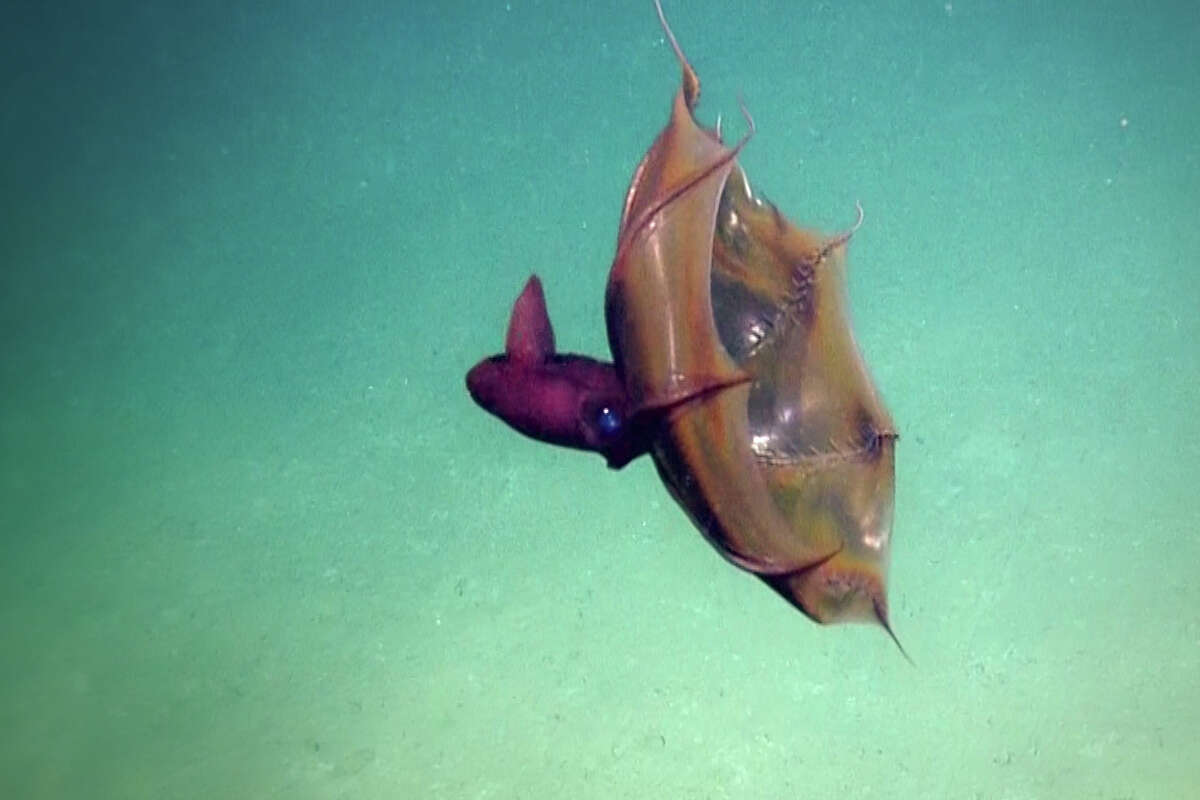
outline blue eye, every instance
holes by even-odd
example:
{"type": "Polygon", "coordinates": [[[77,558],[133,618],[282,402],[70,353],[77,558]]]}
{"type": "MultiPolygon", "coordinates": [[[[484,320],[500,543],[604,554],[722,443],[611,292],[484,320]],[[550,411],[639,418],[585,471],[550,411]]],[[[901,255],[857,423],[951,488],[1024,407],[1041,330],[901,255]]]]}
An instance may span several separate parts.
{"type": "Polygon", "coordinates": [[[603,406],[596,412],[596,421],[599,428],[606,436],[611,436],[619,432],[623,423],[623,419],[618,411],[609,406],[603,406]]]}

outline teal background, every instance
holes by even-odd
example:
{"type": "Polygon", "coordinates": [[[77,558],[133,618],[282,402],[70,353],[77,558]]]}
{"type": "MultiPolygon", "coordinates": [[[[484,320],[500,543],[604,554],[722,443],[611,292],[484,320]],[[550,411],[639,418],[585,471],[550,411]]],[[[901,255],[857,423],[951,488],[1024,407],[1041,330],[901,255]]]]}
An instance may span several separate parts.
{"type": "Polygon", "coordinates": [[[850,290],[858,339],[900,428],[891,595],[893,624],[915,667],[874,627],[817,627],[718,557],[667,496],[648,461],[611,473],[597,457],[533,444],[473,407],[462,384],[469,365],[500,348],[510,305],[530,271],[541,274],[562,350],[606,354],[601,302],[624,190],[635,165],[665,120],[679,74],[649,2],[351,2],[15,4],[1,32],[0,243],[0,797],[30,798],[1186,798],[1200,785],[1200,549],[1196,489],[1200,475],[1200,5],[1119,1],[668,2],[667,14],[705,84],[700,116],[740,131],[739,95],[759,127],[742,160],[754,185],[796,221],[834,231],[851,223],[859,199],[867,217],[850,248],[850,290]]]}

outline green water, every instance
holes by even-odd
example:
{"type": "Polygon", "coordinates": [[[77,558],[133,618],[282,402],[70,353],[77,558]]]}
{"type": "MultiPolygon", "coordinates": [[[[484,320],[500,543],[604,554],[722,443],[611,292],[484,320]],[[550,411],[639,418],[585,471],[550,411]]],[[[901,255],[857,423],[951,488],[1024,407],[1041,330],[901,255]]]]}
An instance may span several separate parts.
{"type": "Polygon", "coordinates": [[[1200,784],[1200,521],[1195,488],[1200,481],[1200,5],[1120,2],[669,2],[666,10],[705,84],[701,115],[740,132],[739,94],[758,125],[742,160],[756,187],[802,224],[841,230],[862,201],[867,219],[850,247],[850,289],[858,339],[901,430],[891,588],[892,622],[916,667],[877,628],[816,626],[720,558],[697,534],[644,461],[610,473],[599,458],[530,443],[473,407],[461,383],[467,367],[500,347],[510,304],[531,270],[542,275],[561,349],[606,355],[601,301],[624,191],[634,167],[664,121],[679,74],[648,0],[591,4],[499,2],[18,5],[4,26],[0,249],[0,796],[8,798],[988,798],[1191,798],[1200,784]]]}

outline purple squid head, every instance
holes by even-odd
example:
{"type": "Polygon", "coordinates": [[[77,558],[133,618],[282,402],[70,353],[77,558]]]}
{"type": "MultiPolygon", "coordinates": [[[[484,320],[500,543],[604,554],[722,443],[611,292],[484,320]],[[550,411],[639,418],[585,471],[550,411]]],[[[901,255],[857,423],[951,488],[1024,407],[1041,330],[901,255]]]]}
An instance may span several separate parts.
{"type": "Polygon", "coordinates": [[[552,444],[601,453],[611,468],[618,469],[648,449],[647,435],[631,419],[626,391],[614,365],[579,354],[558,354],[540,279],[535,275],[530,278],[514,304],[507,333],[505,352],[482,360],[469,371],[466,379],[468,391],[477,404],[526,436],[552,444]]]}

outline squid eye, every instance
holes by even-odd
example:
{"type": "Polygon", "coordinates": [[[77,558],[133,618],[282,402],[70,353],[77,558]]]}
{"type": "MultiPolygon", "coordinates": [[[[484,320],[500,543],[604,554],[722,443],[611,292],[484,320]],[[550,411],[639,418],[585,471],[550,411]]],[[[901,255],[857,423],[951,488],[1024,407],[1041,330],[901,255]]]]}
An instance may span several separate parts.
{"type": "Polygon", "coordinates": [[[609,406],[602,406],[596,412],[596,423],[601,432],[606,436],[612,436],[619,432],[623,424],[623,419],[619,411],[609,406]]]}

